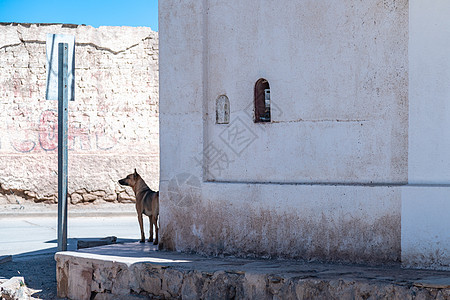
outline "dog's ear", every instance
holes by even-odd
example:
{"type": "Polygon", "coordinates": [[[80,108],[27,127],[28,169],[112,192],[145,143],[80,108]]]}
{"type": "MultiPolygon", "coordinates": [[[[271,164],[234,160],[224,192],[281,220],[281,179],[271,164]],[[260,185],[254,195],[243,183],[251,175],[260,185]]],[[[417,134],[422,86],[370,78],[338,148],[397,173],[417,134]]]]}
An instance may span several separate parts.
{"type": "Polygon", "coordinates": [[[137,175],[138,175],[137,170],[136,172],[136,167],[134,170],[134,174],[137,175]]]}

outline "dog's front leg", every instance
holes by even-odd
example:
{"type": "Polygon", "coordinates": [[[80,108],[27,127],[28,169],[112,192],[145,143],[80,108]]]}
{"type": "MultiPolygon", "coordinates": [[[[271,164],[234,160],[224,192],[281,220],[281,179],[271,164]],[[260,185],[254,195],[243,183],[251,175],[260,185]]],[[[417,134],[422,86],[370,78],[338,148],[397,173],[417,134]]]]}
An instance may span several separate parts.
{"type": "Polygon", "coordinates": [[[143,243],[145,242],[145,235],[143,225],[143,219],[142,214],[138,213],[138,220],[140,228],[141,235],[141,239],[140,242],[143,243]]]}
{"type": "Polygon", "coordinates": [[[157,216],[153,215],[152,218],[152,223],[154,224],[155,228],[155,239],[153,243],[155,245],[159,244],[158,243],[158,231],[157,216]]]}
{"type": "Polygon", "coordinates": [[[149,217],[150,227],[149,236],[149,240],[147,241],[152,242],[153,240],[153,219],[150,215],[149,217]]]}

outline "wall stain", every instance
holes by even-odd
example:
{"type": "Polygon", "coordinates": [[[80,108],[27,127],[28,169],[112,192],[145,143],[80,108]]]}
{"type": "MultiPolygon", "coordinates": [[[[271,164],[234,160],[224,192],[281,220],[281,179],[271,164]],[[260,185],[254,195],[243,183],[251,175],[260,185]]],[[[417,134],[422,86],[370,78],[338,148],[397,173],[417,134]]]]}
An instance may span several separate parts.
{"type": "Polygon", "coordinates": [[[239,210],[233,209],[231,205],[225,203],[209,204],[188,208],[171,207],[161,214],[167,223],[161,226],[162,245],[165,249],[199,253],[206,255],[232,255],[240,257],[250,257],[283,258],[360,263],[392,263],[400,261],[401,248],[400,241],[400,215],[394,214],[382,216],[372,223],[367,222],[364,218],[351,218],[341,216],[336,219],[332,219],[324,214],[318,220],[307,216],[301,216],[301,209],[297,212],[278,212],[274,210],[245,206],[239,210]]]}

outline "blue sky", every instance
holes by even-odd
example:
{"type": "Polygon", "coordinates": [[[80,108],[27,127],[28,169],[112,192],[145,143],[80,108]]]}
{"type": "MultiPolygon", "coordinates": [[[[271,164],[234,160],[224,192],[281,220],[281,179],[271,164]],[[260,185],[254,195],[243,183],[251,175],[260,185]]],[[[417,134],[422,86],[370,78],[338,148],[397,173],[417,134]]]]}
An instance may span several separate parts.
{"type": "Polygon", "coordinates": [[[81,24],[90,25],[94,27],[105,26],[142,26],[151,27],[153,30],[158,31],[158,0],[74,0],[70,1],[58,0],[0,0],[0,22],[35,23],[60,23],[81,24]]]}

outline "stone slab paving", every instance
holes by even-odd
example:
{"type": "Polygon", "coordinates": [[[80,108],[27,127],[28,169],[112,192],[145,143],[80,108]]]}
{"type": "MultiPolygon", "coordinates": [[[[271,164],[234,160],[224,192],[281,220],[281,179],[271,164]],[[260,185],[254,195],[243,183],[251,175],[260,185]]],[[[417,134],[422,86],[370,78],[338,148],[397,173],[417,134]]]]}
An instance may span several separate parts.
{"type": "Polygon", "coordinates": [[[58,296],[74,299],[255,299],[450,299],[450,272],[446,271],[403,269],[396,265],[380,267],[357,265],[313,263],[309,262],[286,260],[246,259],[229,257],[221,258],[213,258],[183,253],[160,251],[149,243],[128,243],[85,249],[75,252],[64,252],[56,253],[58,290],[58,296]]]}

